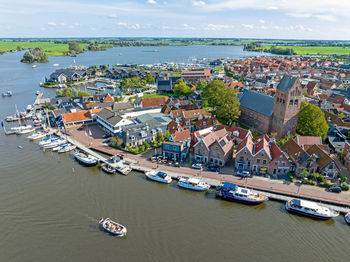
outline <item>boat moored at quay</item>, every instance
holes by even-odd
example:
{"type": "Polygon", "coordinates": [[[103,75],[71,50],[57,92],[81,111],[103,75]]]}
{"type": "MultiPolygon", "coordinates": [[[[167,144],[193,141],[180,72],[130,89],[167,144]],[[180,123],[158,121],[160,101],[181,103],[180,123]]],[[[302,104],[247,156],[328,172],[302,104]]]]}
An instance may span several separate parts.
{"type": "Polygon", "coordinates": [[[306,216],[313,218],[324,220],[330,219],[338,216],[339,212],[336,211],[326,207],[322,206],[317,203],[310,201],[298,199],[294,199],[287,201],[285,205],[287,211],[306,216]]]}
{"type": "Polygon", "coordinates": [[[93,166],[97,165],[99,160],[97,158],[82,151],[78,151],[73,154],[74,158],[80,163],[86,166],[93,166]]]}
{"type": "Polygon", "coordinates": [[[350,212],[347,212],[344,216],[345,221],[349,226],[350,224],[350,212]]]}
{"type": "Polygon", "coordinates": [[[186,177],[180,177],[178,182],[178,186],[182,188],[198,191],[207,191],[210,187],[211,186],[207,183],[202,181],[198,178],[186,177]]]}
{"type": "Polygon", "coordinates": [[[160,171],[149,171],[145,173],[146,177],[151,180],[162,183],[166,183],[168,184],[172,182],[172,178],[167,173],[160,171]]]}
{"type": "Polygon", "coordinates": [[[259,193],[247,188],[240,187],[235,184],[227,182],[225,182],[222,186],[220,190],[220,195],[222,199],[230,201],[238,202],[251,205],[255,205],[260,204],[268,200],[268,197],[260,193],[259,193]]]}

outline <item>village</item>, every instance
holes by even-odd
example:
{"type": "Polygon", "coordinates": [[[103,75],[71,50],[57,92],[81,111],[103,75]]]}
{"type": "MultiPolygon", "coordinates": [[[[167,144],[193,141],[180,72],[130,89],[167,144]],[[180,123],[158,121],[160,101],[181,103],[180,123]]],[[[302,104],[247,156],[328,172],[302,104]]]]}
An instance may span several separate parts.
{"type": "Polygon", "coordinates": [[[207,61],[207,68],[185,68],[177,75],[170,71],[127,67],[114,67],[102,66],[92,69],[74,65],[70,68],[56,70],[47,81],[62,84],[87,81],[97,76],[111,82],[115,89],[97,94],[75,91],[70,87],[59,90],[56,98],[39,98],[34,106],[36,110],[49,110],[50,123],[72,138],[94,150],[111,155],[123,154],[150,168],[178,168],[179,173],[194,173],[193,169],[214,179],[226,174],[242,177],[266,178],[272,181],[296,182],[339,192],[348,190],[347,178],[350,170],[350,144],[347,140],[349,136],[350,124],[347,120],[350,113],[349,91],[348,86],[350,79],[350,66],[341,62],[310,57],[255,57],[255,58],[233,61],[207,61]],[[301,132],[299,115],[303,103],[317,107],[327,128],[320,133],[301,132]],[[233,91],[238,103],[229,104],[230,109],[221,109],[207,101],[215,98],[207,94],[210,89],[225,92],[233,91]],[[222,111],[228,112],[236,106],[236,111],[227,117],[222,111]]]}

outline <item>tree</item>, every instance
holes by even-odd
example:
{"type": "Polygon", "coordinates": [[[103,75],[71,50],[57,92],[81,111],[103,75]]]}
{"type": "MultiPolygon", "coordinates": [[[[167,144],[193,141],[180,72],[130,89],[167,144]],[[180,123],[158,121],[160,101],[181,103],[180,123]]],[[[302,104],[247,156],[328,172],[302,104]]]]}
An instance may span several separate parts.
{"type": "Polygon", "coordinates": [[[200,81],[197,85],[197,90],[204,90],[208,84],[206,81],[200,81]]]}
{"type": "Polygon", "coordinates": [[[168,130],[166,130],[164,135],[164,139],[167,140],[168,140],[171,134],[170,133],[168,130]]]}
{"type": "Polygon", "coordinates": [[[310,136],[321,136],[323,140],[326,138],[327,133],[328,129],[328,125],[324,114],[319,107],[306,102],[302,102],[298,118],[297,126],[297,130],[299,134],[310,136]]]}
{"type": "Polygon", "coordinates": [[[164,137],[162,132],[160,131],[158,131],[156,135],[156,139],[158,143],[161,142],[165,141],[164,140],[164,137]]]}
{"type": "Polygon", "coordinates": [[[347,116],[343,113],[340,113],[339,115],[339,119],[340,117],[343,121],[346,117],[347,116]]]}
{"type": "Polygon", "coordinates": [[[122,139],[118,137],[111,137],[110,142],[111,142],[113,146],[118,147],[123,147],[124,144],[123,139],[122,139]]]}
{"type": "Polygon", "coordinates": [[[206,87],[203,91],[202,96],[204,105],[214,108],[217,118],[222,122],[226,124],[231,125],[235,120],[239,118],[240,114],[239,105],[239,101],[237,95],[237,90],[227,87],[222,81],[218,80],[212,80],[206,87]]]}
{"type": "Polygon", "coordinates": [[[174,90],[175,95],[180,96],[187,96],[193,92],[192,90],[183,80],[179,79],[180,80],[177,80],[174,86],[173,92],[174,90]]]}
{"type": "Polygon", "coordinates": [[[78,92],[77,96],[80,97],[93,96],[91,94],[86,91],[78,91],[78,92]]]}
{"type": "Polygon", "coordinates": [[[83,51],[81,47],[78,42],[74,41],[72,41],[68,43],[69,49],[70,52],[74,51],[76,53],[81,53],[83,51]]]}
{"type": "Polygon", "coordinates": [[[148,83],[155,83],[155,80],[153,76],[149,74],[147,74],[144,78],[144,80],[148,83]]]}

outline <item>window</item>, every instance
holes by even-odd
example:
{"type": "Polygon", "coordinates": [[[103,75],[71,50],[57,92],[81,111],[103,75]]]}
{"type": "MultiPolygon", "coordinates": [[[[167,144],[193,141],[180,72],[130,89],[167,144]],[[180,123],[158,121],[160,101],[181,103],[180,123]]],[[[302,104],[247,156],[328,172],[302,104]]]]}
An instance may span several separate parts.
{"type": "Polygon", "coordinates": [[[261,157],[264,157],[264,153],[261,153],[261,157]]]}
{"type": "Polygon", "coordinates": [[[244,161],[244,157],[242,155],[239,160],[240,161],[244,162],[242,161],[244,161]]]}
{"type": "Polygon", "coordinates": [[[216,156],[216,152],[214,152],[216,151],[212,152],[212,156],[215,157],[216,156]]]}
{"type": "Polygon", "coordinates": [[[244,154],[246,154],[247,153],[245,149],[244,154]]]}
{"type": "Polygon", "coordinates": [[[293,100],[290,100],[289,105],[293,105],[293,100]]]}
{"type": "Polygon", "coordinates": [[[216,146],[216,150],[218,150],[218,146],[216,146]]]}
{"type": "Polygon", "coordinates": [[[266,160],[264,158],[263,162],[264,166],[266,164],[266,160]]]}
{"type": "Polygon", "coordinates": [[[197,149],[197,154],[200,154],[200,149],[197,149]]]}
{"type": "Polygon", "coordinates": [[[283,104],[285,104],[285,100],[283,100],[283,104]]]}
{"type": "Polygon", "coordinates": [[[282,166],[285,166],[286,162],[283,161],[282,164],[282,166]]]}
{"type": "Polygon", "coordinates": [[[297,98],[294,102],[295,105],[298,105],[298,101],[297,98]]]}
{"type": "Polygon", "coordinates": [[[260,159],[257,159],[257,163],[259,164],[260,163],[260,159]]]}
{"type": "Polygon", "coordinates": [[[217,156],[219,159],[221,156],[221,155],[218,151],[217,156]]]}
{"type": "Polygon", "coordinates": [[[275,164],[276,166],[279,165],[279,161],[275,161],[275,164]]]}
{"type": "Polygon", "coordinates": [[[203,121],[203,126],[206,126],[206,121],[203,121]]]}

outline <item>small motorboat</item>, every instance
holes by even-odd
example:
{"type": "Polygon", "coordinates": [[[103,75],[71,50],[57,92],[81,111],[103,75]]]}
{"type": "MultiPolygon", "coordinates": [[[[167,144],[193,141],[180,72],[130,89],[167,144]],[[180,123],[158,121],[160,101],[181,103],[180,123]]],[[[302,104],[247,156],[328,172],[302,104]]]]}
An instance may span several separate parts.
{"type": "Polygon", "coordinates": [[[28,130],[33,129],[33,126],[29,125],[21,125],[23,126],[13,127],[9,130],[17,132],[18,131],[28,130]]]}
{"type": "Polygon", "coordinates": [[[3,92],[2,95],[2,97],[11,97],[12,96],[12,92],[10,91],[6,91],[8,92],[3,92]]]}
{"type": "Polygon", "coordinates": [[[268,200],[268,197],[260,193],[259,193],[247,188],[240,187],[233,183],[225,182],[221,188],[220,190],[220,194],[221,198],[225,200],[238,202],[246,204],[255,205],[260,204],[268,200]]]}
{"type": "Polygon", "coordinates": [[[118,223],[113,221],[109,218],[103,219],[102,217],[99,221],[100,225],[101,223],[104,230],[114,235],[120,236],[124,236],[127,234],[127,230],[126,227],[118,223]]]}
{"type": "Polygon", "coordinates": [[[18,121],[20,118],[16,115],[12,116],[7,116],[5,119],[5,121],[9,122],[18,121]]]}
{"type": "Polygon", "coordinates": [[[93,166],[97,165],[99,160],[95,157],[84,152],[80,151],[77,152],[73,154],[73,155],[78,162],[86,166],[93,166]]]}
{"type": "Polygon", "coordinates": [[[101,167],[102,171],[103,171],[108,174],[115,174],[116,169],[109,165],[105,163],[101,165],[101,167]]]}
{"type": "Polygon", "coordinates": [[[344,217],[346,223],[350,225],[350,212],[347,212],[344,217]]]}
{"type": "Polygon", "coordinates": [[[147,178],[161,183],[167,183],[167,184],[171,183],[172,179],[167,173],[160,171],[149,171],[145,173],[145,174],[147,178]]]}
{"type": "Polygon", "coordinates": [[[65,147],[64,147],[59,150],[58,149],[58,153],[62,153],[69,152],[77,148],[76,147],[75,145],[69,145],[65,147]]]}
{"type": "Polygon", "coordinates": [[[60,66],[58,65],[60,64],[56,63],[52,65],[55,67],[60,66]]]}
{"type": "Polygon", "coordinates": [[[38,131],[40,132],[37,132],[27,137],[29,140],[34,140],[46,137],[47,135],[47,133],[43,131],[38,131]]]}
{"type": "Polygon", "coordinates": [[[29,129],[24,129],[16,131],[16,134],[19,135],[26,134],[30,133],[35,132],[35,128],[31,128],[29,129]]]}
{"type": "Polygon", "coordinates": [[[287,201],[285,205],[286,209],[287,210],[294,213],[318,219],[325,220],[336,217],[340,214],[336,211],[326,207],[322,206],[315,202],[298,199],[293,199],[288,201],[287,201]]]}
{"type": "Polygon", "coordinates": [[[197,178],[189,177],[180,177],[178,182],[178,186],[184,188],[193,190],[198,191],[205,191],[209,189],[210,187],[210,185],[208,183],[204,182],[197,178]]]}
{"type": "Polygon", "coordinates": [[[32,64],[32,68],[36,68],[38,66],[34,64],[33,66],[32,64]]]}

